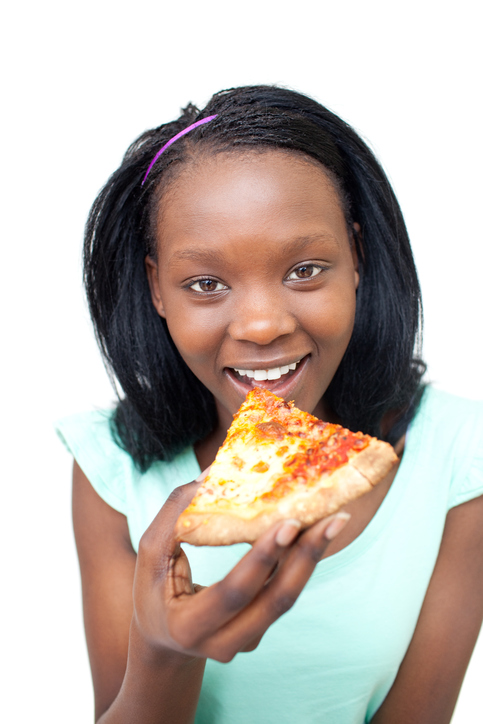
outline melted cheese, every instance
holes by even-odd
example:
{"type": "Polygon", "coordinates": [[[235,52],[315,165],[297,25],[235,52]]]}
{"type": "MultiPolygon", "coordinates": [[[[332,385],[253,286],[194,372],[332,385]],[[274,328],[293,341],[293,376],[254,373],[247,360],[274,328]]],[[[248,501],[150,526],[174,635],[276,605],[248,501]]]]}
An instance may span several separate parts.
{"type": "Polygon", "coordinates": [[[199,504],[206,504],[222,498],[230,500],[231,504],[246,505],[273,489],[274,485],[286,472],[284,468],[284,462],[290,460],[299,449],[301,440],[294,438],[284,438],[283,445],[288,449],[283,457],[278,454],[280,447],[279,441],[257,441],[252,445],[247,445],[246,435],[242,437],[230,440],[230,445],[220,450],[200,493],[199,504]],[[239,460],[244,461],[241,468],[239,460]]]}

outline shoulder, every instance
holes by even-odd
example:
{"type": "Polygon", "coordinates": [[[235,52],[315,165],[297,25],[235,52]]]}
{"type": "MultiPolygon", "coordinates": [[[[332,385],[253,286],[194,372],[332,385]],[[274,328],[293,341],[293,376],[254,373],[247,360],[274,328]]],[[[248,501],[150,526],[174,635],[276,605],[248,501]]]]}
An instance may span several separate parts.
{"type": "Polygon", "coordinates": [[[420,432],[424,431],[425,435],[441,443],[463,445],[470,444],[481,440],[483,436],[483,401],[466,399],[435,388],[431,386],[426,386],[422,398],[410,426],[409,435],[415,431],[420,432]]]}
{"type": "Polygon", "coordinates": [[[67,449],[71,454],[97,494],[112,508],[122,514],[128,519],[132,542],[135,549],[142,534],[173,490],[177,487],[193,480],[200,474],[200,469],[192,447],[187,448],[170,461],[157,461],[145,472],[141,472],[130,455],[117,442],[113,434],[112,423],[113,410],[100,410],[72,415],[57,422],[55,426],[56,432],[67,449]]]}
{"type": "Polygon", "coordinates": [[[113,410],[98,410],[71,415],[56,422],[55,427],[56,432],[66,448],[71,453],[97,493],[113,508],[126,515],[126,480],[136,475],[136,470],[132,458],[116,443],[111,429],[113,410]]]}
{"type": "Polygon", "coordinates": [[[445,409],[450,409],[455,411],[472,410],[477,414],[483,413],[483,400],[472,399],[459,396],[453,393],[435,387],[429,383],[424,389],[423,397],[422,399],[426,404],[436,408],[445,409]]]}
{"type": "Polygon", "coordinates": [[[483,493],[483,401],[466,399],[429,386],[425,390],[421,401],[408,433],[409,439],[418,451],[419,463],[426,466],[450,483],[449,496],[449,508],[469,500],[483,493]]]}
{"type": "Polygon", "coordinates": [[[440,419],[441,424],[449,425],[463,421],[469,416],[475,423],[479,423],[483,428],[483,400],[474,400],[458,396],[440,389],[435,388],[431,385],[427,385],[424,390],[419,407],[417,409],[415,417],[417,417],[421,414],[431,418],[439,417],[445,419],[440,419]]]}
{"type": "Polygon", "coordinates": [[[97,447],[111,444],[115,442],[111,432],[111,423],[114,412],[111,408],[104,410],[98,410],[86,411],[68,416],[56,421],[54,425],[56,432],[61,440],[70,452],[80,444],[87,444],[97,447]]]}

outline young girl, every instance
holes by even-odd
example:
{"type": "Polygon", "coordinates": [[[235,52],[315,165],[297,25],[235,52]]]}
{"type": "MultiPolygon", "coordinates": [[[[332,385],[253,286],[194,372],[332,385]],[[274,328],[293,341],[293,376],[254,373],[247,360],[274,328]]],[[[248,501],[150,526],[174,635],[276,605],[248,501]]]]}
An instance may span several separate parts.
{"type": "Polygon", "coordinates": [[[86,229],[85,281],[92,318],[106,364],[124,392],[115,410],[75,416],[59,423],[59,433],[75,457],[73,498],[74,524],[82,577],[86,632],[99,722],[247,724],[273,722],[341,724],[449,723],[481,622],[483,607],[483,407],[421,385],[424,366],[419,359],[420,290],[403,219],[390,185],[372,153],[348,125],[308,97],[277,87],[246,87],[218,93],[201,113],[190,104],[178,120],[142,134],[94,203],[86,229]],[[317,416],[391,441],[401,459],[397,469],[369,494],[346,506],[345,512],[302,531],[296,519],[278,524],[251,547],[198,548],[176,545],[172,530],[223,440],[234,413],[254,383],[267,388],[317,416]]]}

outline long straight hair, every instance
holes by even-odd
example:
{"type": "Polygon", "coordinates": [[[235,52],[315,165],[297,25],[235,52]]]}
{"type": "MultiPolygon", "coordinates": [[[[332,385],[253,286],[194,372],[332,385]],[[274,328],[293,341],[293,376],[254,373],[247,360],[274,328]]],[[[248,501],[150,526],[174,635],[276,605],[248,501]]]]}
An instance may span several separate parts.
{"type": "Polygon", "coordinates": [[[284,149],[317,160],[328,173],[338,191],[349,228],[357,221],[362,230],[356,241],[360,273],[354,329],[348,348],[324,397],[344,426],[395,441],[404,431],[418,404],[425,365],[419,360],[422,317],[420,288],[403,216],[388,180],[370,149],[348,124],[317,102],[301,94],[271,85],[235,88],[216,94],[202,111],[190,104],[176,121],[145,132],[130,146],[119,169],[113,174],[99,194],[91,210],[86,227],[84,254],[84,279],[89,307],[100,348],[110,375],[117,379],[123,392],[113,417],[113,431],[120,445],[129,452],[140,469],[145,471],[155,460],[170,460],[185,447],[205,438],[217,424],[214,398],[185,364],[172,341],[165,320],[159,317],[152,303],[144,263],[147,254],[156,255],[153,219],[164,190],[182,169],[199,153],[233,153],[254,150],[284,149]],[[142,186],[146,171],[155,154],[170,138],[197,120],[217,114],[216,118],[177,140],[159,157],[142,186]],[[395,422],[384,436],[381,430],[381,421],[391,411],[395,422]]]}

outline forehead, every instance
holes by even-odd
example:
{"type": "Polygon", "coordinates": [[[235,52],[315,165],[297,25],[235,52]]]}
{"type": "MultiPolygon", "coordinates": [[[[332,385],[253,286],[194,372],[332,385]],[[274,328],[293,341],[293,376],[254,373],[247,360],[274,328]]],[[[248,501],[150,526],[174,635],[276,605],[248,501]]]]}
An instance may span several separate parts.
{"type": "Polygon", "coordinates": [[[325,169],[316,161],[296,153],[274,150],[259,152],[232,152],[201,155],[183,167],[162,195],[158,210],[156,224],[159,252],[168,243],[198,238],[205,243],[208,236],[213,242],[242,235],[285,239],[294,236],[310,236],[316,234],[343,236],[347,230],[339,193],[325,169]]]}

